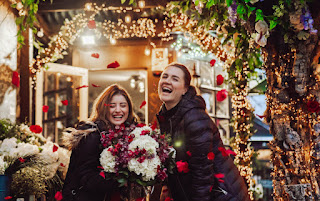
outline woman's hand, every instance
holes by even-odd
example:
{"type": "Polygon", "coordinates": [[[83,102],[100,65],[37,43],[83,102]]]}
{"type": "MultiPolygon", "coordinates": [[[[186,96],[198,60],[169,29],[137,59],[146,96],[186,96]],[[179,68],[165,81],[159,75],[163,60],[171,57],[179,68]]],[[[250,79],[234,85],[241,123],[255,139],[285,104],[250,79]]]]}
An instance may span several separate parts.
{"type": "Polygon", "coordinates": [[[160,196],[160,201],[165,201],[166,198],[169,197],[169,190],[167,186],[165,184],[162,188],[160,196]]]}

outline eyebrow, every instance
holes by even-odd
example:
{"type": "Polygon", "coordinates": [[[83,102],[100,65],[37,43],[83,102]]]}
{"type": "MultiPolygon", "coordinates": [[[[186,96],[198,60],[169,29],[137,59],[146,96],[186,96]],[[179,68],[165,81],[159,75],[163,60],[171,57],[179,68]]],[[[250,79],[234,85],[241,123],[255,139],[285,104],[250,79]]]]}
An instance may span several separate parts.
{"type": "MultiPolygon", "coordinates": [[[[179,79],[181,78],[175,75],[172,75],[172,77],[179,79]]],[[[164,75],[169,76],[166,72],[165,74],[164,72],[163,77],[164,75]]]]}

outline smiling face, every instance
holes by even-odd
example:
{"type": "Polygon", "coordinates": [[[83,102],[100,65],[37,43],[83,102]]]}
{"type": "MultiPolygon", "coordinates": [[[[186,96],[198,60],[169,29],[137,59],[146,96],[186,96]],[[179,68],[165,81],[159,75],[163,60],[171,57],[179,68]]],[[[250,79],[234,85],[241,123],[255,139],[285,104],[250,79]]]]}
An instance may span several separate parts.
{"type": "Polygon", "coordinates": [[[107,114],[107,118],[112,124],[116,125],[120,125],[126,121],[128,117],[129,113],[129,107],[128,103],[123,95],[119,94],[113,96],[109,104],[109,111],[107,114]]]}
{"type": "Polygon", "coordinates": [[[184,72],[180,69],[176,67],[172,66],[168,66],[163,72],[160,79],[158,86],[158,92],[160,99],[160,100],[164,102],[167,109],[168,110],[169,110],[178,104],[181,99],[183,94],[187,93],[187,88],[185,85],[184,76],[184,72]]]}

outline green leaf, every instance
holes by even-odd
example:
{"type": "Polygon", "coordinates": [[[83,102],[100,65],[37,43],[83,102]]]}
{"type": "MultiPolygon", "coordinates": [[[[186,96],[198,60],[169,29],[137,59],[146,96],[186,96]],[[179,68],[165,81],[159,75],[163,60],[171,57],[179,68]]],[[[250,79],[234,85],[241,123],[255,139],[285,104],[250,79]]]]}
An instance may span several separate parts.
{"type": "Polygon", "coordinates": [[[209,0],[206,5],[206,9],[207,7],[208,9],[212,7],[212,6],[216,4],[215,0],[209,0]]]}
{"type": "Polygon", "coordinates": [[[22,24],[25,18],[25,16],[21,16],[21,17],[16,18],[16,24],[18,25],[22,24]]]}
{"type": "Polygon", "coordinates": [[[197,6],[199,5],[199,0],[197,0],[193,3],[197,6]]]}
{"type": "Polygon", "coordinates": [[[271,20],[270,21],[270,30],[271,30],[276,27],[276,25],[279,23],[277,21],[271,20]]]}
{"type": "Polygon", "coordinates": [[[130,0],[129,3],[129,5],[132,5],[134,2],[134,0],[130,0]]]}
{"type": "Polygon", "coordinates": [[[127,0],[121,0],[121,4],[124,4],[126,1],[127,0]]]}
{"type": "Polygon", "coordinates": [[[228,7],[232,5],[231,4],[233,3],[233,0],[226,0],[227,5],[228,7]]]}
{"type": "Polygon", "coordinates": [[[261,9],[257,9],[256,12],[256,20],[254,21],[264,20],[263,13],[261,9]]]}
{"type": "Polygon", "coordinates": [[[237,13],[240,14],[244,14],[245,12],[246,11],[244,6],[240,4],[241,5],[238,5],[237,9],[237,13]]]}
{"type": "Polygon", "coordinates": [[[12,9],[13,8],[16,8],[17,4],[11,4],[12,9]]]}

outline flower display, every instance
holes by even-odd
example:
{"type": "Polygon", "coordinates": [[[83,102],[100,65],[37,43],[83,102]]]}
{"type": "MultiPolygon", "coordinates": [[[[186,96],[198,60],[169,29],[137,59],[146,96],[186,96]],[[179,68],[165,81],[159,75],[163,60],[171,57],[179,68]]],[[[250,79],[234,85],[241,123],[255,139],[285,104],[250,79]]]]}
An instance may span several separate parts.
{"type": "Polygon", "coordinates": [[[114,178],[121,184],[119,186],[126,185],[128,181],[134,181],[136,184],[144,186],[152,185],[158,182],[164,181],[167,177],[167,168],[164,164],[168,161],[168,159],[174,155],[173,148],[168,146],[168,142],[165,136],[160,134],[160,131],[153,126],[155,125],[149,126],[142,124],[136,125],[126,125],[116,126],[115,130],[110,130],[107,132],[102,132],[101,142],[104,147],[100,157],[100,163],[103,169],[107,174],[105,179],[114,178]]]}

